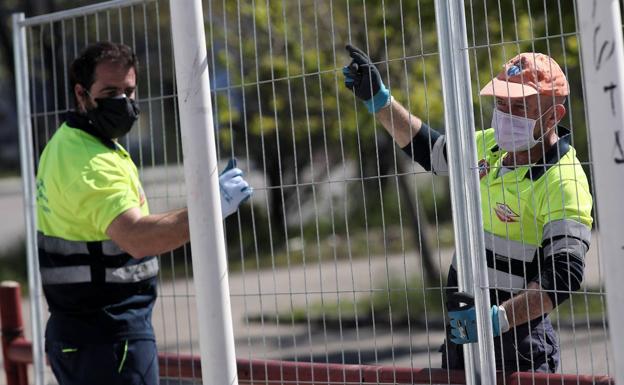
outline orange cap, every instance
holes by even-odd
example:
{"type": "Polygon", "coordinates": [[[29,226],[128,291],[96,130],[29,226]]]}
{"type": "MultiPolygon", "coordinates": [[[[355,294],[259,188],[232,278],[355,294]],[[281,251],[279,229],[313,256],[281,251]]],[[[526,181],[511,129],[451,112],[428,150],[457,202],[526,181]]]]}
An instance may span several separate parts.
{"type": "Polygon", "coordinates": [[[540,53],[525,52],[518,55],[506,63],[499,74],[481,89],[480,95],[485,96],[494,96],[506,98],[520,98],[536,94],[552,96],[567,96],[569,92],[568,82],[565,75],[555,60],[548,56],[540,53]]]}

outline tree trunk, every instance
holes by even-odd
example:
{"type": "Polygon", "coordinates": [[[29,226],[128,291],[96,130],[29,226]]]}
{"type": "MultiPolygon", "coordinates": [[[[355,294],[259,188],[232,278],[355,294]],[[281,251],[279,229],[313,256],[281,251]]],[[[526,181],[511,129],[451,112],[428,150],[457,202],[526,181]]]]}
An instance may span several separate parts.
{"type": "MultiPolygon", "coordinates": [[[[412,224],[413,237],[421,256],[423,268],[423,277],[426,284],[439,284],[439,271],[436,266],[432,250],[431,241],[427,231],[429,227],[427,219],[423,209],[419,206],[417,194],[412,191],[408,183],[408,175],[402,175],[398,179],[400,192],[402,196],[402,201],[405,206],[404,211],[407,212],[412,224]]],[[[398,155],[397,160],[397,173],[404,174],[405,169],[402,158],[398,155]]]]}

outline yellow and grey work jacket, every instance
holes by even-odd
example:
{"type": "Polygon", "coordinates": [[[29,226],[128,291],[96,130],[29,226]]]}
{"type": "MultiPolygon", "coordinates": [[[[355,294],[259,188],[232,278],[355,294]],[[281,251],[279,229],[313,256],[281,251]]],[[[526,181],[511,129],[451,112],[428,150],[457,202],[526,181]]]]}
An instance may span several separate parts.
{"type": "Polygon", "coordinates": [[[158,261],[154,256],[136,260],[117,246],[105,233],[109,225],[118,215],[131,208],[139,208],[145,216],[149,211],[136,168],[129,155],[118,143],[97,138],[91,132],[88,119],[72,112],[44,148],[40,161],[37,176],[38,249],[43,289],[49,306],[50,316],[46,329],[46,340],[80,343],[102,343],[127,339],[154,339],[150,316],[156,296],[156,277],[158,270],[158,261]]]}
{"type": "MultiPolygon", "coordinates": [[[[526,287],[529,282],[538,282],[551,299],[555,306],[568,298],[571,293],[579,289],[583,278],[584,258],[590,245],[592,200],[587,179],[570,141],[569,130],[558,126],[559,141],[537,163],[506,169],[501,165],[506,152],[497,147],[493,128],[476,132],[476,147],[478,153],[482,217],[491,297],[492,304],[499,304],[526,287]]],[[[438,174],[447,174],[445,136],[423,124],[422,129],[403,150],[426,169],[438,174]]],[[[456,286],[455,257],[449,276],[448,286],[456,286]]]]}

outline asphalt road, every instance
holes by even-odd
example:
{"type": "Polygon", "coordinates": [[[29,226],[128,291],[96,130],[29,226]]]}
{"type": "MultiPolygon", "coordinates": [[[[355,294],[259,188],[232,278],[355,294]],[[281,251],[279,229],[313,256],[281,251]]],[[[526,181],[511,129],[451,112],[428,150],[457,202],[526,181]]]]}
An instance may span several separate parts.
{"type": "MultiPolygon", "coordinates": [[[[433,322],[430,327],[422,324],[392,328],[387,323],[337,326],[318,322],[306,324],[279,323],[268,318],[261,322],[246,322],[246,315],[285,313],[294,308],[309,308],[319,304],[321,300],[327,303],[335,303],[340,299],[352,300],[369,294],[371,290],[384,289],[384,276],[399,277],[406,271],[418,272],[418,260],[397,255],[387,257],[379,256],[370,260],[362,259],[293,267],[289,269],[253,271],[243,274],[230,274],[231,300],[237,357],[252,359],[268,359],[393,365],[399,367],[440,367],[440,355],[437,351],[445,333],[433,322]]],[[[195,307],[195,291],[191,280],[181,280],[160,284],[160,296],[154,311],[153,320],[160,349],[170,353],[199,353],[197,337],[198,330],[195,307]]],[[[560,343],[562,351],[561,373],[608,374],[613,370],[606,334],[601,325],[589,324],[578,318],[574,328],[569,324],[560,326],[560,343]]],[[[26,323],[30,318],[27,298],[23,304],[26,323]]],[[[445,264],[451,256],[448,252],[440,256],[440,261],[445,264]]],[[[4,383],[4,378],[0,376],[0,384],[4,383]]]]}
{"type": "Polygon", "coordinates": [[[4,178],[0,180],[0,210],[4,219],[0,221],[0,257],[8,249],[12,247],[24,237],[25,232],[23,199],[22,197],[21,178],[4,178]]]}
{"type": "MultiPolygon", "coordinates": [[[[404,367],[440,367],[440,356],[437,351],[445,333],[432,322],[392,328],[382,321],[358,325],[340,325],[318,322],[307,324],[278,323],[268,318],[257,318],[255,322],[246,322],[247,316],[290,313],[294,309],[308,309],[316,307],[321,303],[332,304],[345,300],[350,301],[369,295],[372,290],[383,290],[387,284],[385,277],[397,279],[406,275],[410,277],[421,270],[416,256],[395,255],[344,261],[293,267],[289,269],[250,271],[245,274],[235,273],[230,275],[231,300],[237,356],[246,358],[275,359],[393,365],[404,367]]],[[[161,351],[198,354],[194,287],[190,280],[180,279],[160,285],[160,295],[153,318],[161,351]]],[[[562,351],[561,371],[565,373],[608,374],[612,371],[606,332],[601,324],[590,324],[578,318],[575,323],[562,324],[559,332],[562,351]]],[[[24,227],[20,180],[16,178],[0,180],[0,209],[10,220],[0,221],[0,251],[9,246],[22,236],[24,227]]],[[[184,190],[178,187],[173,190],[170,183],[158,183],[166,175],[162,171],[152,174],[145,172],[146,190],[150,189],[152,211],[157,212],[167,207],[183,205],[184,190]]],[[[589,287],[599,287],[602,281],[598,260],[598,248],[595,234],[594,243],[586,259],[585,284],[589,287]]],[[[450,260],[451,250],[444,250],[436,257],[445,270],[450,260]]],[[[23,304],[25,320],[29,322],[28,299],[23,304]]],[[[0,368],[0,385],[4,385],[4,374],[0,368]]],[[[171,175],[177,175],[175,170],[171,170],[171,175]]]]}

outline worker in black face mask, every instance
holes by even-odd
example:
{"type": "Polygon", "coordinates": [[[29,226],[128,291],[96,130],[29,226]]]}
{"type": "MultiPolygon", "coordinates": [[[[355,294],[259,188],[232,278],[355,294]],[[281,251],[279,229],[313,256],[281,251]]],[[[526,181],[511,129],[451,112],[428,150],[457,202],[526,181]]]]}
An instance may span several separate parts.
{"type": "MultiPolygon", "coordinates": [[[[59,385],[87,384],[94,385],[155,385],[159,383],[156,342],[151,320],[159,268],[157,255],[176,249],[190,240],[187,208],[151,215],[137,169],[129,154],[117,140],[128,133],[138,119],[139,109],[134,98],[137,78],[137,58],[128,46],[106,42],[100,42],[90,46],[74,61],[70,68],[71,82],[77,109],[67,114],[66,119],[48,142],[41,156],[37,176],[38,249],[42,285],[50,311],[46,328],[45,345],[48,359],[59,385]]],[[[238,210],[239,205],[251,195],[252,190],[243,178],[243,173],[232,158],[219,178],[221,197],[222,219],[238,210]]]]}
{"type": "MultiPolygon", "coordinates": [[[[140,112],[138,105],[134,99],[129,97],[124,93],[116,96],[104,98],[93,98],[97,105],[86,109],[86,115],[98,136],[107,139],[115,139],[123,136],[128,133],[134,124],[138,119],[140,112]]],[[[89,92],[85,91],[88,96],[92,98],[89,92]]]]}

